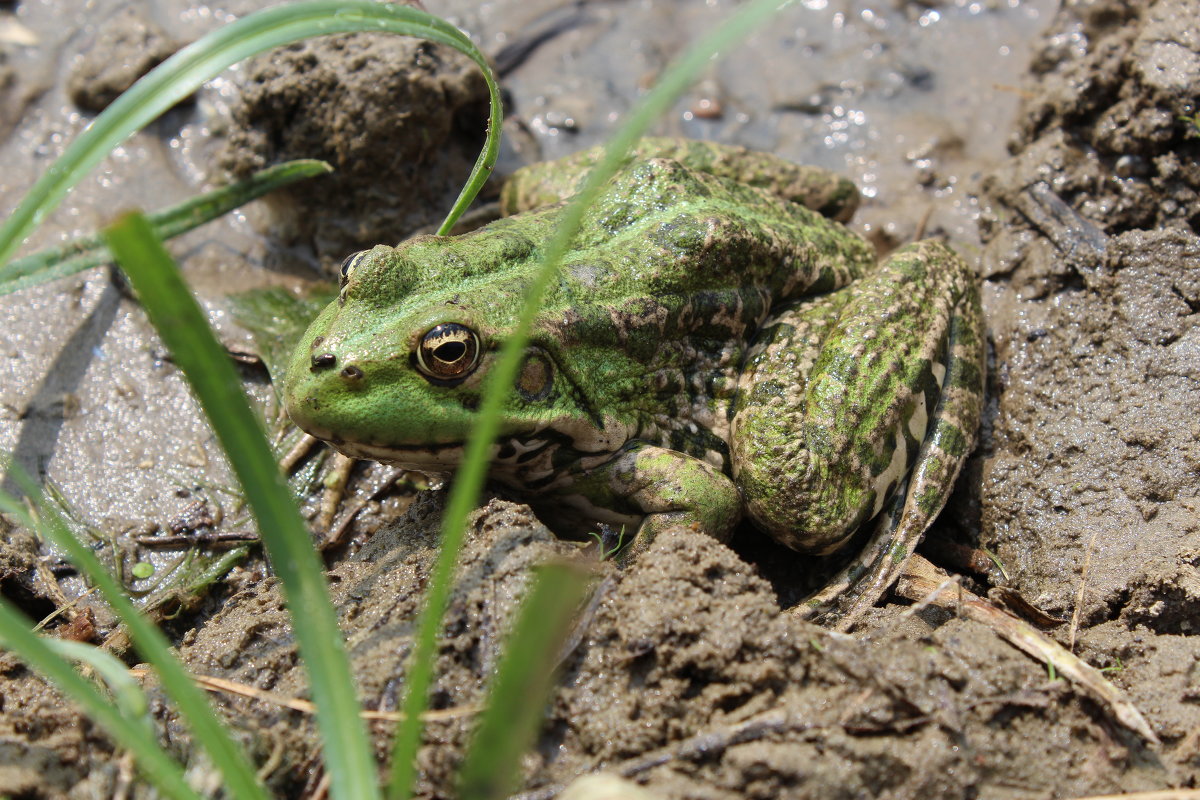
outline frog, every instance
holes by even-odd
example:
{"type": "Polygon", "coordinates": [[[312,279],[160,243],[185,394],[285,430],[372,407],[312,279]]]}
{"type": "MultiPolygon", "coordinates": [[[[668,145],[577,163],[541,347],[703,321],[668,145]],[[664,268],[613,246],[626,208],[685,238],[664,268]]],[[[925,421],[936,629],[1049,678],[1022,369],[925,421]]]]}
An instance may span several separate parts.
{"type": "MultiPolygon", "coordinates": [[[[853,182],[830,171],[733,145],[666,138],[640,139],[590,207],[538,311],[490,453],[489,478],[528,504],[556,534],[578,538],[601,531],[621,533],[623,564],[638,559],[660,533],[675,526],[690,527],[725,542],[743,519],[798,553],[824,556],[854,545],[857,553],[796,612],[833,628],[850,629],[886,592],[943,506],[976,439],[984,381],[984,336],[978,282],[971,267],[941,240],[915,241],[878,260],[873,246],[847,226],[861,196],[853,182]]],[[[510,334],[547,242],[603,150],[595,148],[515,171],[500,193],[501,219],[458,236],[424,235],[354,253],[342,263],[339,295],[313,322],[294,352],[282,387],[285,407],[294,424],[348,456],[385,462],[440,478],[457,468],[501,346],[510,334]]]]}

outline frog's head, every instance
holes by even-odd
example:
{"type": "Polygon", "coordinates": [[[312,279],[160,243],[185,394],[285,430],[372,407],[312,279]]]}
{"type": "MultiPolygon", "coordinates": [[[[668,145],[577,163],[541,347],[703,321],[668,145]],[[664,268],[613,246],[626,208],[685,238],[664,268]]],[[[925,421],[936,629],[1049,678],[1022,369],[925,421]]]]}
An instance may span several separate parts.
{"type": "MultiPolygon", "coordinates": [[[[388,462],[427,472],[446,472],[459,461],[463,444],[474,424],[482,393],[489,381],[501,344],[515,324],[525,286],[519,264],[508,270],[463,257],[451,240],[423,236],[394,248],[382,246],[350,256],[343,264],[341,294],[312,324],[293,355],[285,380],[284,395],[288,414],[299,427],[350,455],[388,462]]],[[[501,431],[515,445],[549,427],[571,429],[570,419],[586,420],[574,390],[549,347],[535,342],[529,346],[505,411],[501,431]]]]}

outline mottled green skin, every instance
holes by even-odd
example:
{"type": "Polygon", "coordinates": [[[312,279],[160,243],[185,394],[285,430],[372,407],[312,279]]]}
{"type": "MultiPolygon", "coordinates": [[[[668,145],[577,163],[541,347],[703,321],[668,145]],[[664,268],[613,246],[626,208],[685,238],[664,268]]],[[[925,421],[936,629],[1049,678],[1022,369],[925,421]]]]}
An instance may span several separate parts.
{"type": "MultiPolygon", "coordinates": [[[[493,458],[492,477],[518,489],[554,529],[577,535],[604,523],[636,532],[634,552],[670,524],[692,524],[723,540],[744,512],[762,529],[795,549],[828,553],[884,507],[911,471],[906,507],[811,607],[830,621],[850,618],[878,598],[941,506],[974,436],[979,413],[983,349],[977,291],[970,269],[947,248],[933,241],[913,244],[876,269],[872,247],[829,217],[847,217],[858,200],[851,184],[828,173],[737,148],[667,140],[645,140],[588,213],[573,247],[539,314],[493,458]]],[[[380,245],[357,259],[337,301],[311,325],[289,368],[284,395],[295,423],[344,452],[438,474],[456,466],[499,346],[512,328],[525,290],[563,207],[545,204],[570,195],[597,154],[592,152],[521,171],[508,183],[502,203],[514,215],[462,237],[418,237],[393,248],[380,245]],[[454,381],[430,380],[417,369],[414,353],[428,330],[452,322],[477,332],[482,347],[478,366],[454,381]]]]}

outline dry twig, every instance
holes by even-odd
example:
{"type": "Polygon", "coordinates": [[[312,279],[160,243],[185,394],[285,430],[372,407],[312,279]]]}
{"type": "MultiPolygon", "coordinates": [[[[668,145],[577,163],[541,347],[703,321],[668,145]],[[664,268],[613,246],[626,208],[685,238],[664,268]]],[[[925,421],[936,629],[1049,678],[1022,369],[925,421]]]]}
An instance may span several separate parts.
{"type": "Polygon", "coordinates": [[[958,587],[949,598],[943,586],[945,578],[930,562],[916,554],[910,560],[897,585],[896,593],[916,602],[928,602],[986,625],[1011,644],[1036,659],[1053,667],[1109,712],[1119,722],[1153,744],[1158,744],[1159,740],[1143,716],[1118,688],[1109,682],[1095,669],[1032,626],[965,589],[958,587]]]}

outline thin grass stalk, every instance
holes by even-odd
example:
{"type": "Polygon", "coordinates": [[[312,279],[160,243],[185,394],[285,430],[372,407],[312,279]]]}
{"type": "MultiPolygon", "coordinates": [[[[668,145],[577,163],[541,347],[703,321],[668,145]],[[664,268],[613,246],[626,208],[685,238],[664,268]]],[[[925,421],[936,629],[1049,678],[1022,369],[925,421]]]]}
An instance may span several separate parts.
{"type": "MultiPolygon", "coordinates": [[[[0,228],[0,265],[7,264],[17,248],[41,220],[55,208],[68,191],[119,144],[231,65],[258,53],[320,35],[370,31],[414,36],[454,47],[473,61],[485,73],[491,101],[488,137],[468,181],[441,229],[448,230],[474,198],[492,170],[497,156],[501,114],[499,91],[485,57],[461,31],[435,16],[410,7],[365,0],[306,0],[258,11],[210,33],[173,55],[134,84],[95,119],[42,175],[0,228]]],[[[0,266],[0,282],[8,279],[0,266]]]]}
{"type": "Polygon", "coordinates": [[[66,554],[71,563],[85,575],[125,625],[141,657],[153,665],[164,689],[173,700],[192,732],[221,772],[232,796],[249,800],[266,800],[267,796],[258,781],[254,769],[214,713],[204,693],[196,687],[171,649],[164,635],[137,610],[116,579],[104,567],[91,549],[74,536],[59,511],[45,499],[41,490],[21,469],[9,463],[9,472],[37,509],[39,517],[35,520],[14,498],[0,493],[0,511],[11,514],[25,527],[37,531],[66,554]]]}
{"type": "Polygon", "coordinates": [[[551,563],[537,569],[516,621],[505,641],[503,654],[488,694],[488,702],[471,741],[458,776],[460,800],[500,800],[516,790],[520,775],[521,757],[536,737],[557,669],[562,645],[570,631],[572,621],[592,584],[592,573],[576,564],[551,563]]]}
{"type": "Polygon", "coordinates": [[[333,798],[378,798],[378,770],[359,712],[351,671],[323,574],[323,567],[285,480],[274,459],[261,424],[248,405],[238,375],[209,327],[202,311],[186,287],[174,263],[144,216],[131,212],[105,231],[108,246],[129,278],[149,316],[194,391],[242,487],[274,569],[281,579],[299,650],[308,673],[333,798]]]}
{"type": "MultiPolygon", "coordinates": [[[[264,169],[243,180],[188,199],[180,203],[149,215],[149,220],[160,238],[166,240],[190,231],[256,198],[300,180],[333,172],[332,167],[325,162],[311,159],[301,159],[287,162],[264,169]]],[[[0,296],[58,279],[113,261],[99,234],[80,237],[63,245],[42,251],[10,262],[1,272],[5,276],[0,285],[0,296]]]]}
{"type": "Polygon", "coordinates": [[[32,632],[33,622],[15,609],[5,598],[0,598],[0,642],[33,670],[43,676],[61,692],[81,707],[84,713],[106,730],[119,746],[132,753],[143,775],[163,794],[176,800],[201,800],[186,783],[182,768],[161,748],[148,727],[122,715],[116,706],[91,683],[83,678],[67,660],[53,650],[49,642],[32,632]]]}
{"type": "Polygon", "coordinates": [[[579,193],[569,202],[544,253],[543,265],[529,286],[520,317],[510,336],[503,344],[483,395],[476,423],[467,442],[462,463],[458,469],[443,518],[439,555],[430,579],[409,671],[403,708],[407,721],[396,730],[387,796],[391,800],[410,797],[416,773],[415,757],[423,734],[423,717],[433,676],[435,648],[449,594],[451,580],[465,532],[466,517],[477,502],[500,426],[500,412],[514,383],[535,314],[577,232],[584,213],[594,204],[603,186],[615,173],[635,141],[675,102],[719,52],[732,46],[794,0],[752,0],[699,40],[665,70],[660,79],[610,139],[603,158],[591,172],[579,193]]]}

